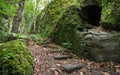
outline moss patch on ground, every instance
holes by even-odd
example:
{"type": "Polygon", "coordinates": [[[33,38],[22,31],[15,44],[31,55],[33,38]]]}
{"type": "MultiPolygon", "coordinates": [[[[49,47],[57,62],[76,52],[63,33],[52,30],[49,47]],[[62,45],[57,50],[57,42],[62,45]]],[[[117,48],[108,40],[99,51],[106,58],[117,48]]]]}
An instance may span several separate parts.
{"type": "Polygon", "coordinates": [[[3,75],[32,75],[33,71],[33,59],[26,44],[23,42],[19,40],[13,40],[15,41],[11,41],[0,45],[0,74],[3,75]]]}

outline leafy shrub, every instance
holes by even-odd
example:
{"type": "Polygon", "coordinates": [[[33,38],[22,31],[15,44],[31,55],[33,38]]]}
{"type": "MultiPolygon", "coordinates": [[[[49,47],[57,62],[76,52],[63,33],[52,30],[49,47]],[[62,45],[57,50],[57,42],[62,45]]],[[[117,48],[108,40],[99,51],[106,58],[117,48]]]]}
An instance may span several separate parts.
{"type": "Polygon", "coordinates": [[[12,34],[11,33],[3,32],[4,33],[0,33],[0,43],[6,42],[9,41],[10,37],[12,37],[12,34]]]}
{"type": "Polygon", "coordinates": [[[22,42],[19,40],[13,40],[15,41],[8,42],[0,46],[0,68],[1,72],[0,74],[3,75],[31,75],[33,71],[33,60],[28,48],[27,48],[26,44],[22,42]]]}

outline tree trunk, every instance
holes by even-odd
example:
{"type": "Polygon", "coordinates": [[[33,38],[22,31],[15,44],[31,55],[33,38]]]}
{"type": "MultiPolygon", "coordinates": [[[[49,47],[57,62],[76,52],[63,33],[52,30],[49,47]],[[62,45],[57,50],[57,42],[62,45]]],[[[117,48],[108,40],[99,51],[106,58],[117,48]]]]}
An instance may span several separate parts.
{"type": "Polygon", "coordinates": [[[38,0],[36,0],[35,9],[34,15],[33,20],[34,18],[33,29],[33,33],[36,33],[36,24],[37,12],[38,2],[39,4],[38,0]]]}
{"type": "Polygon", "coordinates": [[[21,23],[22,18],[22,14],[24,7],[25,0],[20,0],[18,10],[15,17],[14,17],[13,21],[13,25],[12,32],[14,33],[18,33],[19,31],[20,21],[21,23]]]}

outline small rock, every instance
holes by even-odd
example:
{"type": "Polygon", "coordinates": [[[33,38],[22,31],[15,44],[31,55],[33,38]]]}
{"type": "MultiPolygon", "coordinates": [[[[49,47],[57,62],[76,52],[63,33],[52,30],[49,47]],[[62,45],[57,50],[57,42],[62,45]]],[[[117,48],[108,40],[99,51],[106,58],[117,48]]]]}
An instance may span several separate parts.
{"type": "Polygon", "coordinates": [[[82,72],[80,72],[80,75],[84,75],[84,73],[82,72]]]}
{"type": "Polygon", "coordinates": [[[73,57],[68,55],[64,55],[62,56],[57,56],[53,57],[54,59],[59,60],[71,58],[73,57]]]}
{"type": "Polygon", "coordinates": [[[50,53],[53,53],[62,52],[62,50],[54,50],[50,51],[50,53]]]}
{"type": "Polygon", "coordinates": [[[70,73],[74,71],[75,70],[81,69],[81,68],[85,66],[85,64],[79,63],[80,64],[76,64],[72,65],[74,64],[68,64],[60,66],[63,67],[67,73],[70,73]]]}
{"type": "Polygon", "coordinates": [[[111,75],[109,73],[105,72],[103,72],[103,75],[111,75]]]}
{"type": "Polygon", "coordinates": [[[111,75],[109,73],[98,70],[93,70],[91,71],[92,75],[111,75]]]}

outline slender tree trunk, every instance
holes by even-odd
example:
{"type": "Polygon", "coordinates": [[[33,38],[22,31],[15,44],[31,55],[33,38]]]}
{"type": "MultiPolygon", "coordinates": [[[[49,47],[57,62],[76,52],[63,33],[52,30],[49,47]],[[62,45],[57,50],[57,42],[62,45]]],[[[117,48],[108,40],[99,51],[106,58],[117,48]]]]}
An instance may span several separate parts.
{"type": "Polygon", "coordinates": [[[12,32],[14,33],[18,33],[19,31],[20,21],[21,23],[22,18],[22,14],[24,7],[25,0],[20,0],[18,10],[15,17],[14,17],[13,21],[13,25],[12,32]]]}
{"type": "Polygon", "coordinates": [[[37,12],[38,2],[39,4],[38,0],[36,0],[35,10],[34,15],[34,19],[33,17],[34,21],[33,28],[33,33],[36,33],[36,24],[37,12]]]}

